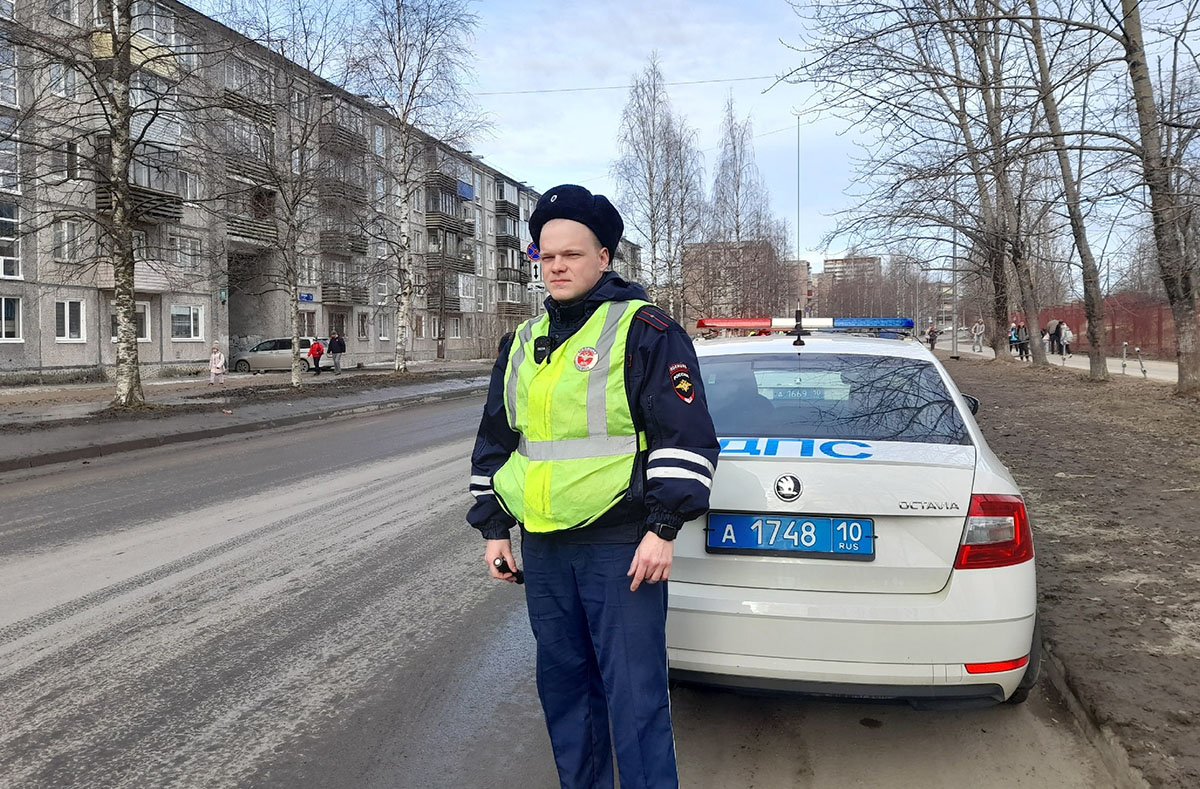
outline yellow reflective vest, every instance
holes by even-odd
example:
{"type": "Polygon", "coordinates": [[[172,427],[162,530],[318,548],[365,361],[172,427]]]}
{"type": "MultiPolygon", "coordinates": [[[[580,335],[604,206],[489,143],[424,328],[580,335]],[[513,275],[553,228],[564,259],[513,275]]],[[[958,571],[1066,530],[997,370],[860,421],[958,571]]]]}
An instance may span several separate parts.
{"type": "Polygon", "coordinates": [[[510,427],[520,435],[518,447],[493,477],[493,488],[503,508],[530,532],[550,532],[589,525],[614,506],[629,488],[637,452],[646,446],[645,436],[636,430],[626,393],[625,368],[627,338],[634,316],[648,301],[609,301],[598,307],[586,323],[539,365],[534,360],[535,341],[549,333],[549,315],[523,322],[511,346],[505,378],[504,404],[510,427]]]}

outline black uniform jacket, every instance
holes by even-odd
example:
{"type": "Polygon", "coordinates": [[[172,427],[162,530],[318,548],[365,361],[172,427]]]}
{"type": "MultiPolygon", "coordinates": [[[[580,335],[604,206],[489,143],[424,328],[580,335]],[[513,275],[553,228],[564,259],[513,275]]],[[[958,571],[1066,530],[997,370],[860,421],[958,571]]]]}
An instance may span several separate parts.
{"type": "MultiPolygon", "coordinates": [[[[626,497],[591,525],[553,534],[561,539],[594,543],[635,542],[641,538],[649,524],[662,523],[677,526],[706,513],[719,447],[707,406],[694,348],[686,332],[656,306],[641,308],[631,326],[627,343],[625,387],[636,426],[647,434],[648,450],[639,453],[626,497]]],[[[503,337],[491,376],[490,389],[473,453],[470,489],[476,500],[466,519],[488,539],[507,538],[515,520],[499,506],[490,479],[517,447],[519,435],[509,427],[504,405],[504,379],[513,335],[503,337]]],[[[549,297],[545,303],[550,319],[551,356],[605,302],[648,298],[642,287],[607,271],[594,288],[580,300],[562,306],[549,297]]]]}

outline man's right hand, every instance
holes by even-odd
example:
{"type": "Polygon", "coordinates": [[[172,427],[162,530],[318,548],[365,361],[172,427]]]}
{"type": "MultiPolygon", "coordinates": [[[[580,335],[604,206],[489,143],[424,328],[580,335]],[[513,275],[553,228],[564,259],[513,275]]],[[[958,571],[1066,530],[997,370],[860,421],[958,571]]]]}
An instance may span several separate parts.
{"type": "Polygon", "coordinates": [[[495,558],[503,558],[511,570],[516,570],[517,568],[511,549],[511,541],[507,539],[488,539],[486,543],[485,558],[491,578],[515,583],[516,579],[514,572],[502,573],[495,567],[495,558]]]}

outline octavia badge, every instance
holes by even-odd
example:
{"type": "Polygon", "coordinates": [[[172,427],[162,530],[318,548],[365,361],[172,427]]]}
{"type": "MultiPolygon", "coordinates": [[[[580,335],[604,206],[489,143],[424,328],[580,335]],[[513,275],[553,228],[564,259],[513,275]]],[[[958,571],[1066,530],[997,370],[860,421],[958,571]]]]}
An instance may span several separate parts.
{"type": "Polygon", "coordinates": [[[778,498],[786,502],[792,502],[799,498],[803,489],[802,482],[794,475],[786,474],[779,477],[775,482],[775,492],[778,498]]]}

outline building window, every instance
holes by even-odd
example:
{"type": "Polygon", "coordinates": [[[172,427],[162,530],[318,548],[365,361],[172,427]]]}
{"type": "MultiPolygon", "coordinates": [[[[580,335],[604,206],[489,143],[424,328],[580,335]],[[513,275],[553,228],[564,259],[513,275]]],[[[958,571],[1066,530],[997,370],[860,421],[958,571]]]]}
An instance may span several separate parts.
{"type": "Polygon", "coordinates": [[[135,33],[142,35],[158,44],[167,45],[173,44],[174,38],[174,17],[169,10],[153,2],[146,0],[135,0],[132,8],[133,20],[132,27],[135,33]]]}
{"type": "Polygon", "coordinates": [[[15,120],[11,118],[0,118],[0,190],[19,192],[19,173],[18,142],[15,136],[16,132],[15,120]]]}
{"type": "Polygon", "coordinates": [[[74,142],[64,142],[51,150],[51,171],[55,177],[65,180],[74,180],[79,178],[79,165],[78,144],[74,142]]]}
{"type": "Polygon", "coordinates": [[[390,334],[390,329],[392,321],[392,313],[381,311],[377,314],[378,334],[378,340],[389,340],[390,334]]]}
{"type": "Polygon", "coordinates": [[[197,173],[180,169],[177,174],[179,179],[179,194],[186,201],[195,202],[202,198],[200,179],[197,173]]]}
{"type": "Polygon", "coordinates": [[[383,157],[386,152],[386,134],[384,126],[374,126],[374,151],[376,156],[383,157]]]}
{"type": "Polygon", "coordinates": [[[314,285],[318,284],[318,268],[315,256],[306,255],[301,257],[299,261],[299,277],[298,282],[302,285],[314,285]]]}
{"type": "Polygon", "coordinates": [[[49,67],[49,80],[51,92],[57,96],[68,99],[74,99],[76,95],[77,76],[75,70],[65,63],[57,61],[51,63],[49,67]]]}
{"type": "Polygon", "coordinates": [[[188,305],[171,305],[170,311],[171,321],[171,341],[194,341],[203,340],[203,329],[202,325],[203,311],[202,306],[188,305]]]}
{"type": "Polygon", "coordinates": [[[81,232],[81,222],[73,220],[60,220],[53,223],[53,257],[56,262],[74,263],[79,262],[79,240],[81,232]]]}
{"type": "Polygon", "coordinates": [[[201,242],[199,238],[190,237],[172,234],[168,236],[168,262],[182,269],[195,270],[200,267],[201,257],[201,242]]]}
{"type": "Polygon", "coordinates": [[[148,260],[149,250],[148,237],[145,231],[133,230],[131,233],[131,241],[133,260],[137,262],[148,260]]]}
{"type": "Polygon", "coordinates": [[[481,202],[482,198],[483,178],[481,173],[477,172],[473,173],[474,185],[474,194],[476,202],[481,202]]]}
{"type": "Polygon", "coordinates": [[[419,339],[424,337],[424,320],[422,314],[414,314],[413,319],[413,329],[414,337],[419,339]]]}
{"type": "Polygon", "coordinates": [[[22,331],[21,312],[22,300],[18,297],[0,297],[0,341],[22,341],[22,331]]]}
{"type": "Polygon", "coordinates": [[[375,284],[375,298],[374,303],[378,306],[386,306],[388,302],[388,286],[386,281],[382,281],[375,284]]]}
{"type": "Polygon", "coordinates": [[[329,327],[331,332],[335,332],[344,337],[346,334],[346,327],[345,327],[347,315],[339,312],[330,315],[329,327]]]}
{"type": "Polygon", "coordinates": [[[373,188],[374,194],[374,200],[378,202],[382,201],[386,193],[386,177],[385,173],[381,171],[375,172],[373,188]]]}
{"type": "Polygon", "coordinates": [[[17,106],[17,73],[15,51],[11,41],[0,39],[0,103],[15,107],[17,106]]]}
{"type": "MultiPolygon", "coordinates": [[[[135,302],[135,322],[136,338],[138,342],[150,342],[149,323],[147,319],[150,306],[148,302],[135,302]]],[[[118,336],[117,319],[117,313],[115,305],[110,303],[111,327],[111,339],[115,342],[118,336]]]]}
{"type": "Polygon", "coordinates": [[[367,340],[369,336],[370,316],[368,312],[356,312],[357,318],[358,340],[367,340]]]}
{"type": "Polygon", "coordinates": [[[299,330],[300,336],[316,336],[316,317],[314,311],[299,311],[299,330]]]}
{"type": "Polygon", "coordinates": [[[0,203],[0,277],[7,278],[21,278],[19,227],[19,207],[13,203],[0,203]]]}
{"type": "Polygon", "coordinates": [[[487,233],[490,237],[495,235],[495,218],[489,215],[487,218],[487,233]]]}
{"type": "Polygon", "coordinates": [[[55,302],[55,332],[56,342],[82,342],[86,341],[84,329],[84,302],[80,300],[64,300],[55,302]]]}
{"type": "Polygon", "coordinates": [[[461,337],[461,318],[454,317],[450,319],[450,338],[457,339],[461,337]]]}

